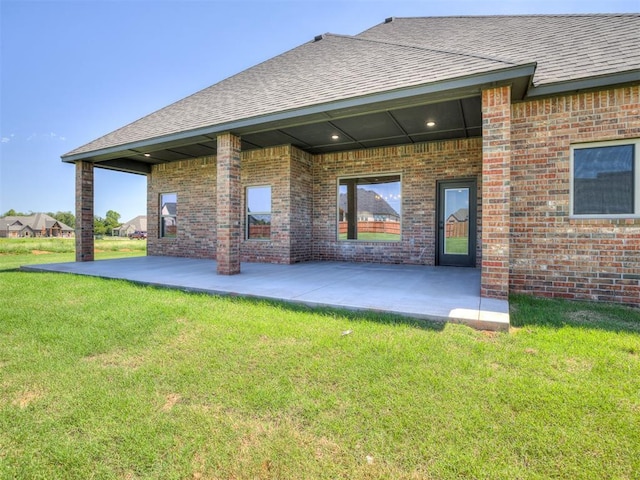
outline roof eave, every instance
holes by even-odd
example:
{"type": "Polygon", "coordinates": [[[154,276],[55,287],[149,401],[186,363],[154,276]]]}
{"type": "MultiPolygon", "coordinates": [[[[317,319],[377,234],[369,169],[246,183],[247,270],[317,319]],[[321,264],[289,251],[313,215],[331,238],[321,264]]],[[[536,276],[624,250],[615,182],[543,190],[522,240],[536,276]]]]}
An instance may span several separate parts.
{"type": "Polygon", "coordinates": [[[640,83],[640,69],[635,69],[627,71],[604,75],[583,78],[543,85],[530,87],[525,96],[524,100],[536,98],[576,92],[586,90],[601,89],[607,87],[612,87],[627,84],[635,84],[640,83]]]}
{"type": "Polygon", "coordinates": [[[298,123],[305,123],[304,119],[322,114],[357,108],[369,107],[373,108],[377,105],[389,105],[410,98],[441,94],[445,92],[489,85],[504,84],[525,79],[527,85],[518,96],[522,98],[526,93],[535,72],[536,63],[529,63],[491,71],[425,84],[351,98],[253,117],[152,138],[101,149],[73,154],[61,155],[62,162],[73,163],[84,160],[97,161],[114,157],[127,150],[142,151],[153,146],[178,142],[185,142],[194,137],[215,135],[226,132],[250,133],[264,130],[267,125],[285,123],[292,125],[298,123]]]}

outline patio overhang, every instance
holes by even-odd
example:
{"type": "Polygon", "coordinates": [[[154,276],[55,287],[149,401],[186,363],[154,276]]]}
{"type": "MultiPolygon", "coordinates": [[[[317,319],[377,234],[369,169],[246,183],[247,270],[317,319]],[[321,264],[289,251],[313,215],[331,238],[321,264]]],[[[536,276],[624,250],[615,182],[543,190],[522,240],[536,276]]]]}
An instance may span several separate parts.
{"type": "Polygon", "coordinates": [[[242,151],[288,144],[314,154],[458,138],[478,137],[482,135],[481,93],[483,89],[510,84],[513,100],[524,99],[530,87],[536,64],[531,63],[442,81],[352,98],[249,118],[102,149],[62,157],[64,162],[73,163],[80,161],[92,163],[95,167],[140,174],[150,173],[152,165],[217,154],[217,135],[226,132],[231,132],[242,139],[242,151]]]}

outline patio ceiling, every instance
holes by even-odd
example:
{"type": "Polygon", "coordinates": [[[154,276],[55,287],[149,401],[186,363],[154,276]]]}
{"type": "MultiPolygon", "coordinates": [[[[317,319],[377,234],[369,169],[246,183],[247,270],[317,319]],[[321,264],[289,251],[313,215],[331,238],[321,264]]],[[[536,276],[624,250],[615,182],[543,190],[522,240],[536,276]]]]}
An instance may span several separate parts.
{"type": "MultiPolygon", "coordinates": [[[[326,120],[273,128],[251,133],[241,134],[242,151],[288,144],[314,154],[438,140],[481,136],[482,127],[481,100],[479,95],[429,104],[377,111],[343,118],[334,118],[325,113],[326,120]]],[[[170,144],[152,146],[140,151],[130,150],[120,153],[117,158],[95,159],[96,167],[133,171],[135,173],[147,173],[151,165],[216,154],[217,144],[215,135],[201,135],[170,144]]]]}
{"type": "Polygon", "coordinates": [[[346,100],[332,104],[312,106],[305,109],[237,122],[231,125],[186,132],[168,137],[106,149],[92,153],[62,158],[69,163],[79,159],[93,162],[96,167],[142,174],[149,173],[152,165],[217,154],[217,135],[228,130],[241,137],[243,151],[288,144],[314,154],[459,138],[477,137],[482,135],[481,90],[486,86],[508,81],[511,85],[514,99],[522,98],[530,83],[533,66],[528,65],[477,77],[421,87],[412,90],[383,93],[377,96],[346,100]]]}

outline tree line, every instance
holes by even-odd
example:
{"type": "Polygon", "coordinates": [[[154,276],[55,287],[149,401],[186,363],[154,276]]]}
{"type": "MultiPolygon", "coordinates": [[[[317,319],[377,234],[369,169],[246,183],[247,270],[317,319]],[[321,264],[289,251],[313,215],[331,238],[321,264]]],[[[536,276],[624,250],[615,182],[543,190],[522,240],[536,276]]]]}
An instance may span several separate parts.
{"type": "MultiPolygon", "coordinates": [[[[117,212],[113,210],[108,210],[105,217],[94,216],[94,235],[111,235],[114,229],[119,227],[122,224],[118,221],[122,216],[117,212]]],[[[76,219],[74,214],[69,211],[60,211],[56,212],[45,212],[46,214],[67,225],[70,227],[75,228],[76,224],[76,219]]],[[[11,216],[30,216],[35,214],[35,212],[27,212],[29,213],[18,212],[13,209],[11,209],[1,215],[0,217],[11,216]]]]}

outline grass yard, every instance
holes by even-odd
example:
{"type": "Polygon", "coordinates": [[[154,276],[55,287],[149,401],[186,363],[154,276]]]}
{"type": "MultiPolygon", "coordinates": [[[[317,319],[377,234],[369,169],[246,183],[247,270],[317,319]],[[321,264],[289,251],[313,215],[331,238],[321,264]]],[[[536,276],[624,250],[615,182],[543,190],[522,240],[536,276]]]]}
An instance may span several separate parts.
{"type": "MultiPolygon", "coordinates": [[[[27,264],[71,262],[75,261],[75,238],[0,238],[0,269],[18,268],[19,266],[27,264]]],[[[94,246],[96,259],[107,259],[146,255],[146,240],[131,240],[127,238],[113,237],[96,238],[94,246]]]]}
{"type": "Polygon", "coordinates": [[[449,237],[445,239],[445,252],[448,254],[468,254],[468,237],[449,237]]]}
{"type": "Polygon", "coordinates": [[[184,293],[83,276],[12,271],[0,257],[0,479],[178,479],[330,479],[547,479],[639,478],[640,466],[640,311],[628,308],[513,297],[512,321],[516,326],[510,334],[481,332],[459,325],[416,324],[396,317],[313,310],[273,303],[184,293]]]}
{"type": "MultiPolygon", "coordinates": [[[[396,234],[388,233],[380,233],[364,232],[360,232],[357,236],[357,240],[364,241],[393,241],[395,242],[400,241],[400,235],[396,234]]],[[[345,233],[339,235],[339,240],[347,240],[347,234],[345,233]]]]}

